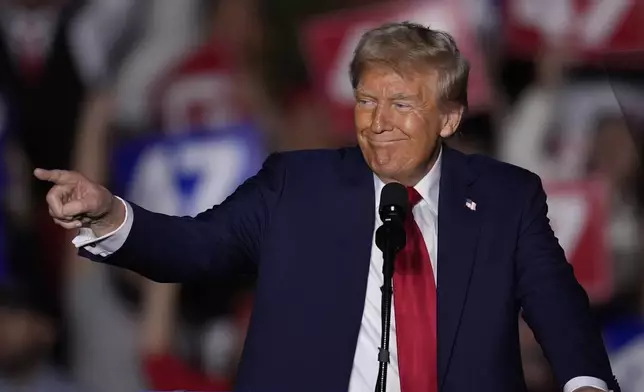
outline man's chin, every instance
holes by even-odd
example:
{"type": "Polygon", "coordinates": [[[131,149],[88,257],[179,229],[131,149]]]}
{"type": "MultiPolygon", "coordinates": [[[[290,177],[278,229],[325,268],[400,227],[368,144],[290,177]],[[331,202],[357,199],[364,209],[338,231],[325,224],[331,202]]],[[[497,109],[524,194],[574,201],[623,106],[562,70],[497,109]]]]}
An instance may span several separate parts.
{"type": "Polygon", "coordinates": [[[370,166],[372,170],[384,183],[393,182],[397,182],[396,178],[400,177],[401,171],[399,167],[389,164],[381,164],[375,163],[370,166]]]}

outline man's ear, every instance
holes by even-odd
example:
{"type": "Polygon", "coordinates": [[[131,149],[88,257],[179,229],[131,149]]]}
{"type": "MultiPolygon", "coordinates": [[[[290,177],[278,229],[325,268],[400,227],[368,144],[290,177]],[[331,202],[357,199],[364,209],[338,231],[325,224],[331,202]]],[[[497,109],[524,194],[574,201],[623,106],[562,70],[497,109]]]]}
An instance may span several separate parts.
{"type": "Polygon", "coordinates": [[[440,136],[444,139],[448,138],[454,134],[457,130],[459,126],[465,110],[463,106],[455,104],[448,104],[444,113],[442,121],[443,121],[442,126],[440,133],[440,136]]]}

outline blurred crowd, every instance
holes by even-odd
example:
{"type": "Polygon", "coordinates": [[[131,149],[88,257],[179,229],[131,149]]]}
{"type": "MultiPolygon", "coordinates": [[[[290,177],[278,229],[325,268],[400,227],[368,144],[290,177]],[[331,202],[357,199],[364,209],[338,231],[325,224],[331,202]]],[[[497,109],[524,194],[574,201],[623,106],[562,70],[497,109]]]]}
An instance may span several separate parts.
{"type": "MultiPolygon", "coordinates": [[[[350,36],[370,24],[384,22],[382,9],[402,10],[400,16],[451,31],[472,62],[470,109],[459,133],[447,142],[464,152],[487,154],[539,173],[547,189],[552,224],[580,281],[588,291],[624,392],[644,392],[644,173],[640,165],[644,118],[644,0],[466,0],[450,1],[296,0],[0,0],[0,183],[4,203],[0,216],[0,391],[102,391],[181,390],[224,391],[232,387],[252,307],[253,276],[225,280],[209,277],[179,285],[154,283],[136,274],[77,258],[71,234],[56,227],[49,218],[45,198],[50,185],[37,182],[31,174],[34,167],[75,169],[147,209],[170,214],[192,215],[224,200],[243,180],[254,174],[271,151],[338,147],[353,143],[350,105],[341,96],[349,82],[345,51],[355,43],[350,36]]],[[[532,392],[557,391],[548,364],[528,326],[521,324],[525,376],[532,392]]]]}

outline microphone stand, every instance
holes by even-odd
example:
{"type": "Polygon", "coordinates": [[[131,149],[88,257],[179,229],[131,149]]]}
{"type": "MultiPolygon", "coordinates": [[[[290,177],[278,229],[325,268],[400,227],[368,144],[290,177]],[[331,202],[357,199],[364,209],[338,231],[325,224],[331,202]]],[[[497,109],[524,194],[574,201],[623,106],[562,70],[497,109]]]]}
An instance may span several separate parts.
{"type": "Polygon", "coordinates": [[[391,317],[393,288],[392,284],[396,254],[399,250],[403,248],[406,240],[403,226],[399,222],[391,221],[383,224],[376,232],[376,240],[377,246],[383,251],[383,285],[381,288],[382,295],[381,304],[381,344],[378,355],[379,369],[375,392],[386,392],[388,366],[390,362],[390,353],[389,349],[390,343],[391,317]]]}

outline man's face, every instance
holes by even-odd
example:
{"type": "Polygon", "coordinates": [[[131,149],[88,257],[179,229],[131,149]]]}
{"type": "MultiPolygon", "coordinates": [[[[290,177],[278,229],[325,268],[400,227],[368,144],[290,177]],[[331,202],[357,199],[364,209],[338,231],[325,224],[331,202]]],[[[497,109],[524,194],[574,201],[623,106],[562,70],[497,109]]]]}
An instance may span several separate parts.
{"type": "Polygon", "coordinates": [[[450,111],[440,110],[438,98],[438,72],[421,74],[401,75],[386,67],[374,67],[364,70],[356,90],[355,122],[358,142],[369,167],[385,182],[396,181],[412,187],[424,176],[434,163],[439,137],[447,137],[452,135],[456,129],[460,120],[462,110],[457,108],[450,111]]]}

